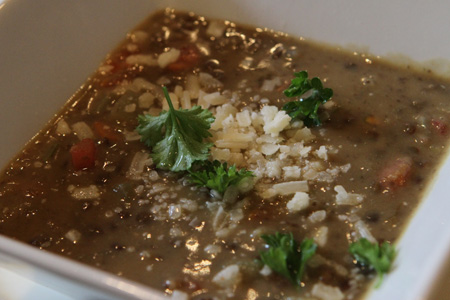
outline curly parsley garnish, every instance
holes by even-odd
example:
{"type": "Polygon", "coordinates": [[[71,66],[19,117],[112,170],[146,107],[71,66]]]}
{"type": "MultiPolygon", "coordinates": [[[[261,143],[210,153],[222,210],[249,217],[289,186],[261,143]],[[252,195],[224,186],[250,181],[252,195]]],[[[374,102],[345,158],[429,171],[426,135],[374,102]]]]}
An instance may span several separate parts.
{"type": "Polygon", "coordinates": [[[221,163],[217,160],[211,161],[203,161],[198,163],[196,170],[188,170],[190,174],[191,182],[199,186],[203,186],[218,191],[222,196],[228,187],[232,185],[237,185],[245,178],[254,176],[252,172],[247,170],[244,168],[237,170],[235,165],[228,167],[226,163],[221,163]]]}
{"type": "Polygon", "coordinates": [[[209,129],[215,118],[210,111],[203,109],[199,106],[195,106],[188,110],[184,109],[175,110],[168,93],[167,89],[163,87],[164,94],[169,106],[169,110],[161,112],[159,116],[141,115],[138,117],[139,125],[136,130],[141,136],[141,141],[153,149],[151,155],[157,167],[157,168],[175,171],[181,171],[188,170],[194,161],[207,159],[209,155],[209,149],[214,144],[203,141],[211,135],[209,129]]]}
{"type": "Polygon", "coordinates": [[[318,107],[328,101],[333,95],[333,90],[329,88],[323,88],[321,80],[317,77],[315,77],[310,80],[308,78],[308,74],[305,70],[300,72],[294,73],[295,78],[291,80],[291,84],[283,93],[288,97],[298,97],[300,100],[286,103],[282,109],[286,111],[292,119],[298,118],[304,121],[304,123],[307,127],[318,126],[321,124],[318,114],[318,107]],[[309,96],[305,98],[301,98],[300,97],[308,92],[310,92],[309,96]]]}
{"type": "Polygon", "coordinates": [[[382,243],[381,246],[376,243],[372,243],[365,238],[362,238],[355,242],[349,245],[349,252],[354,256],[358,264],[364,267],[377,271],[378,279],[375,287],[379,287],[385,274],[389,272],[396,256],[396,252],[395,247],[387,242],[382,243]]]}
{"type": "Polygon", "coordinates": [[[297,241],[293,237],[292,233],[287,234],[277,233],[273,235],[262,235],[261,238],[268,244],[268,251],[261,251],[260,255],[262,262],[268,266],[274,271],[291,280],[293,284],[300,286],[302,277],[305,271],[306,263],[315,253],[317,246],[312,239],[304,239],[299,246],[297,241]]]}

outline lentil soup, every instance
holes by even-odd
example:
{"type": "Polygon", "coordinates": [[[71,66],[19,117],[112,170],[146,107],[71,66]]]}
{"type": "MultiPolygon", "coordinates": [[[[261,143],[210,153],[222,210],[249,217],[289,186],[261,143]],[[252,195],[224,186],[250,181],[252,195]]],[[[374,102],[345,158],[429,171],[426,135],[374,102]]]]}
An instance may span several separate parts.
{"type": "Polygon", "coordinates": [[[320,46],[265,29],[244,27],[227,21],[211,20],[195,15],[166,10],[156,14],[130,33],[122,44],[110,54],[97,71],[41,133],[7,166],[0,180],[0,233],[51,252],[59,254],[156,288],[168,294],[195,299],[282,299],[300,297],[315,299],[357,299],[362,298],[375,273],[355,263],[348,250],[350,243],[365,238],[374,243],[394,243],[401,233],[446,152],[449,116],[448,83],[429,74],[421,74],[394,67],[379,59],[320,46]],[[212,112],[216,119],[211,126],[211,158],[252,171],[254,176],[239,188],[231,187],[223,195],[204,187],[197,187],[186,173],[157,169],[150,155],[152,150],[145,146],[136,130],[139,114],[158,115],[168,108],[161,85],[167,86],[174,106],[188,109],[197,104],[212,112]],[[291,233],[297,241],[310,237],[318,247],[314,255],[308,262],[299,288],[260,262],[260,254],[266,247],[261,234],[291,233]],[[321,126],[308,128],[300,121],[292,120],[281,108],[289,99],[283,95],[295,73],[303,70],[320,78],[325,86],[333,89],[335,95],[320,110],[321,126]]]}

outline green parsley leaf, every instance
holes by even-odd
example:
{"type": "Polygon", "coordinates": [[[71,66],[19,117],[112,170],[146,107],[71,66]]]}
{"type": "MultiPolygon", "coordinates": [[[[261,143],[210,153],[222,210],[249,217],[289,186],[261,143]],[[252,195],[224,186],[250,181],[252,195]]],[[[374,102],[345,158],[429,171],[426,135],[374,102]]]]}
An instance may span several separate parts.
{"type": "Polygon", "coordinates": [[[261,251],[260,255],[262,262],[270,267],[274,271],[291,280],[293,284],[301,286],[301,279],[305,271],[306,263],[315,253],[317,246],[312,239],[304,239],[299,246],[297,242],[293,237],[292,233],[286,234],[277,233],[273,235],[262,235],[261,238],[266,242],[269,247],[267,251],[261,251]]]}
{"type": "Polygon", "coordinates": [[[184,109],[175,110],[168,93],[167,89],[163,87],[164,94],[169,105],[169,111],[162,111],[159,116],[141,115],[138,118],[139,123],[137,130],[141,137],[141,141],[153,149],[151,155],[157,167],[157,168],[175,171],[183,171],[189,169],[194,161],[207,159],[209,155],[209,149],[214,144],[205,142],[204,139],[211,136],[208,130],[215,119],[210,111],[202,109],[200,106],[195,106],[188,110],[184,109]]]}
{"type": "Polygon", "coordinates": [[[283,93],[288,97],[300,97],[298,101],[287,102],[282,109],[286,111],[292,119],[298,118],[304,121],[304,122],[307,127],[318,126],[321,124],[318,114],[318,110],[320,106],[328,101],[333,95],[333,90],[329,88],[323,88],[321,80],[317,77],[315,77],[310,80],[308,78],[308,74],[305,70],[300,72],[294,73],[295,78],[291,80],[291,84],[283,93]],[[308,92],[311,94],[306,98],[300,98],[303,95],[308,92]]]}
{"type": "Polygon", "coordinates": [[[198,168],[187,170],[190,174],[191,182],[199,186],[203,186],[218,191],[222,196],[228,187],[232,185],[237,185],[241,180],[245,178],[254,176],[252,172],[247,170],[244,168],[237,170],[235,165],[228,167],[226,163],[221,163],[217,160],[211,161],[205,161],[199,162],[198,168]]]}
{"type": "Polygon", "coordinates": [[[387,242],[384,242],[381,246],[376,243],[372,243],[365,238],[360,238],[357,242],[351,243],[349,247],[349,251],[355,258],[358,263],[363,266],[371,269],[376,271],[378,276],[376,287],[379,287],[385,274],[389,272],[391,268],[393,262],[396,256],[396,252],[395,247],[387,242]]]}

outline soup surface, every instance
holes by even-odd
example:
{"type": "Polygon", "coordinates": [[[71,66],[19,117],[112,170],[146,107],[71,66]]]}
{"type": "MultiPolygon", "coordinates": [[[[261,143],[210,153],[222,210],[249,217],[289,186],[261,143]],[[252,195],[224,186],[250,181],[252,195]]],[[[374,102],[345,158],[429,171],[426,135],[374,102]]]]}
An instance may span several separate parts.
{"type": "Polygon", "coordinates": [[[372,243],[396,242],[446,152],[449,117],[448,83],[427,74],[419,74],[396,68],[373,57],[326,48],[262,28],[247,28],[227,21],[209,20],[194,14],[179,13],[168,9],[153,16],[131,32],[120,46],[110,54],[97,71],[51,122],[5,169],[0,179],[0,233],[44,249],[154,287],[168,294],[199,299],[355,299],[362,296],[376,273],[357,264],[348,250],[350,244],[364,237],[372,243]],[[175,108],[188,109],[198,104],[216,116],[210,130],[210,158],[252,171],[253,176],[222,193],[195,185],[187,172],[172,172],[157,168],[151,159],[152,149],[145,146],[136,130],[139,115],[158,115],[169,108],[160,86],[166,86],[175,108]],[[300,287],[263,264],[259,253],[268,249],[260,235],[290,232],[298,242],[310,237],[317,247],[315,254],[307,263],[300,287]],[[334,89],[334,97],[319,109],[322,125],[309,128],[300,120],[293,120],[280,108],[291,99],[283,95],[295,73],[303,70],[321,79],[325,87],[334,89]]]}

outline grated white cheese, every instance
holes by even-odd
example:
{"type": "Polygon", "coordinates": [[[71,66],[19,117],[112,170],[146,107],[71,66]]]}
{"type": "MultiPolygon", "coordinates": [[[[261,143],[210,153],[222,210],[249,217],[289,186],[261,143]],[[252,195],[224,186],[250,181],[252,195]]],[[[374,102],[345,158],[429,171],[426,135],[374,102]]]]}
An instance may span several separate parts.
{"type": "Polygon", "coordinates": [[[126,174],[127,178],[134,179],[140,179],[145,168],[148,166],[152,165],[153,162],[148,153],[144,152],[136,152],[132,160],[129,168],[126,174]]]}
{"type": "Polygon", "coordinates": [[[159,89],[155,84],[151,83],[145,79],[141,77],[138,77],[134,79],[128,87],[128,89],[130,89],[133,91],[138,92],[142,90],[151,91],[154,93],[155,93],[160,90],[159,89]]]}
{"type": "MultiPolygon", "coordinates": [[[[297,166],[287,166],[282,168],[284,173],[283,178],[286,180],[296,179],[300,179],[301,173],[301,169],[297,166]]],[[[281,149],[280,150],[281,152],[281,149]]]]}
{"type": "Polygon", "coordinates": [[[174,300],[189,300],[189,295],[186,293],[182,291],[176,290],[174,290],[171,296],[171,299],[174,300]]]}
{"type": "Polygon", "coordinates": [[[311,214],[308,218],[308,220],[314,223],[320,222],[324,220],[325,220],[327,214],[325,210],[321,210],[311,213],[311,214]]]}
{"type": "Polygon", "coordinates": [[[263,276],[265,276],[266,277],[271,275],[272,274],[272,270],[268,265],[264,265],[262,269],[261,269],[259,273],[263,276]]]}
{"type": "Polygon", "coordinates": [[[213,277],[212,281],[218,285],[224,288],[234,289],[241,281],[242,279],[242,275],[241,273],[238,265],[229,265],[218,273],[213,277]]]}
{"type": "Polygon", "coordinates": [[[69,126],[67,122],[63,119],[62,119],[58,121],[56,128],[56,133],[59,135],[63,135],[70,134],[72,131],[69,126]]]}
{"type": "Polygon", "coordinates": [[[160,68],[164,68],[168,65],[178,60],[179,57],[181,52],[177,49],[175,48],[171,48],[169,51],[161,53],[158,57],[157,60],[157,64],[158,64],[160,68]]]}
{"type": "Polygon", "coordinates": [[[281,176],[281,165],[279,161],[277,160],[273,161],[269,161],[267,162],[265,167],[266,171],[266,176],[270,178],[280,178],[281,176]]]}
{"type": "Polygon", "coordinates": [[[321,145],[323,146],[320,146],[318,150],[315,151],[316,155],[320,158],[326,161],[328,160],[328,152],[325,146],[321,145]]]}
{"type": "Polygon", "coordinates": [[[126,131],[125,129],[124,134],[124,136],[126,141],[137,141],[141,139],[141,138],[140,134],[136,131],[126,131]]]}
{"type": "Polygon", "coordinates": [[[187,90],[191,99],[196,99],[199,97],[200,85],[198,77],[195,75],[194,75],[191,74],[186,77],[186,81],[185,90],[187,90]]]}
{"type": "Polygon", "coordinates": [[[177,204],[170,204],[168,208],[168,214],[171,219],[177,219],[181,217],[182,215],[182,210],[181,205],[177,204]]]}
{"type": "Polygon", "coordinates": [[[311,293],[313,296],[318,298],[322,300],[340,300],[344,299],[344,295],[338,287],[335,287],[324,284],[320,282],[314,285],[311,291],[311,293]]]}
{"type": "Polygon", "coordinates": [[[76,187],[72,185],[69,185],[67,189],[69,193],[70,193],[72,197],[78,200],[85,200],[101,198],[100,197],[101,194],[100,191],[96,185],[90,185],[86,187],[76,187]]]}
{"type": "Polygon", "coordinates": [[[230,101],[229,100],[227,97],[226,97],[220,94],[220,92],[215,92],[213,93],[207,94],[203,96],[203,100],[211,105],[215,106],[224,104],[230,101]]]}
{"type": "Polygon", "coordinates": [[[271,144],[265,143],[260,146],[260,152],[267,156],[269,155],[273,155],[274,154],[279,150],[280,146],[280,145],[275,144],[271,144]]]}
{"type": "Polygon", "coordinates": [[[144,109],[148,109],[153,105],[155,98],[155,97],[152,93],[148,92],[145,92],[138,97],[138,104],[140,108],[144,109]]]}
{"type": "Polygon", "coordinates": [[[222,251],[222,247],[218,245],[208,244],[204,249],[204,251],[208,254],[212,255],[216,255],[220,253],[222,251]]]}
{"type": "Polygon", "coordinates": [[[94,138],[94,134],[93,132],[87,123],[86,123],[82,121],[72,124],[72,129],[77,137],[81,140],[88,138],[92,139],[94,138]]]}
{"type": "Polygon", "coordinates": [[[211,90],[215,90],[223,87],[223,83],[218,80],[208,73],[200,72],[198,78],[200,86],[204,88],[208,91],[211,90]]]}
{"type": "Polygon", "coordinates": [[[280,132],[286,128],[289,125],[291,118],[285,111],[278,111],[278,108],[274,106],[265,106],[261,109],[261,113],[264,121],[264,126],[263,128],[265,133],[274,136],[278,136],[280,132]]]}
{"type": "Polygon", "coordinates": [[[136,108],[136,104],[134,103],[129,103],[131,104],[127,104],[124,108],[124,111],[127,113],[131,113],[135,112],[136,108]]]}
{"type": "Polygon", "coordinates": [[[337,192],[336,199],[336,203],[339,205],[356,205],[360,204],[363,200],[363,195],[356,194],[352,193],[347,193],[344,187],[340,185],[336,185],[333,189],[337,192]]]}
{"type": "Polygon", "coordinates": [[[274,78],[269,80],[269,79],[264,80],[263,85],[262,83],[261,90],[264,91],[273,91],[275,88],[276,87],[281,85],[281,81],[280,77],[276,77],[274,78]]]}
{"type": "Polygon", "coordinates": [[[309,187],[307,181],[291,181],[287,182],[284,182],[276,184],[273,185],[273,188],[278,195],[286,195],[293,194],[297,192],[305,192],[305,193],[309,191],[309,187]]]}
{"type": "Polygon", "coordinates": [[[181,96],[180,99],[180,103],[182,108],[185,109],[190,109],[192,107],[190,94],[189,91],[183,91],[181,96]]]}
{"type": "Polygon", "coordinates": [[[72,243],[76,243],[80,240],[82,235],[79,231],[75,229],[71,229],[65,234],[65,238],[72,242],[72,243]]]}
{"type": "Polygon", "coordinates": [[[250,114],[248,110],[244,110],[241,112],[236,113],[236,120],[238,124],[239,127],[249,127],[251,124],[251,119],[250,114]]]}
{"type": "Polygon", "coordinates": [[[293,139],[300,142],[309,142],[315,139],[315,135],[313,134],[312,133],[310,129],[306,127],[305,127],[296,131],[295,135],[294,135],[293,139]]]}
{"type": "Polygon", "coordinates": [[[103,75],[107,74],[108,73],[114,69],[114,66],[110,65],[102,65],[98,68],[98,72],[103,75]]]}
{"type": "Polygon", "coordinates": [[[318,246],[323,247],[326,245],[328,237],[328,231],[329,231],[327,226],[321,226],[321,227],[317,229],[313,237],[314,241],[316,242],[318,246]]]}
{"type": "Polygon", "coordinates": [[[222,149],[214,147],[212,147],[211,150],[211,155],[214,160],[225,161],[231,160],[230,159],[231,156],[230,149],[222,149]]]}
{"type": "Polygon", "coordinates": [[[365,238],[371,242],[372,243],[377,243],[377,241],[373,236],[370,231],[366,223],[365,223],[361,220],[359,220],[355,222],[354,227],[356,231],[355,233],[356,237],[356,239],[365,238]]]}
{"type": "Polygon", "coordinates": [[[226,26],[223,21],[219,21],[213,20],[215,21],[211,21],[208,26],[206,32],[207,35],[212,36],[216,38],[218,38],[222,36],[226,28],[226,26]]]}
{"type": "Polygon", "coordinates": [[[137,30],[129,34],[129,39],[134,43],[138,44],[142,44],[146,42],[149,36],[147,32],[141,30],[137,30]]]}
{"type": "Polygon", "coordinates": [[[128,43],[126,46],[126,48],[130,53],[134,53],[138,51],[139,49],[138,45],[132,43],[128,43]]]}
{"type": "Polygon", "coordinates": [[[296,192],[293,197],[287,204],[287,208],[290,213],[295,213],[300,211],[308,207],[309,205],[309,201],[310,199],[308,194],[304,192],[296,192]]]}
{"type": "Polygon", "coordinates": [[[134,54],[136,55],[131,55],[127,56],[126,60],[125,60],[127,64],[132,65],[139,65],[150,66],[150,67],[159,65],[158,64],[157,61],[153,56],[154,55],[134,54]]]}

